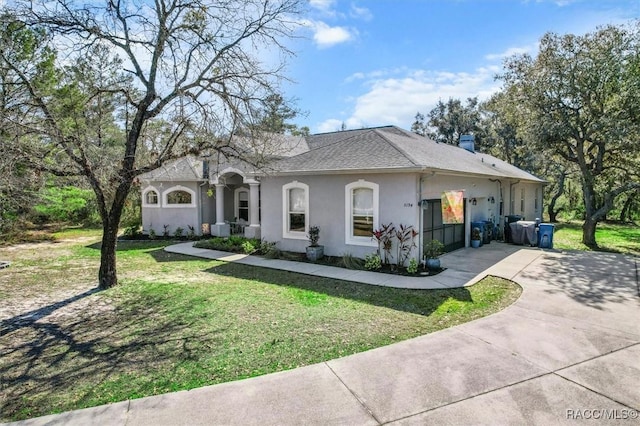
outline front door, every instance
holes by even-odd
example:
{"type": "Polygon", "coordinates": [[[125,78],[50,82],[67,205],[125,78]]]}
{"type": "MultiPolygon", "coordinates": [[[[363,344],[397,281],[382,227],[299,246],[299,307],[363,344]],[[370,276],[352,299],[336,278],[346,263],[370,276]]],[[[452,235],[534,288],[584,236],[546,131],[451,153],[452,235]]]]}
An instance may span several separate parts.
{"type": "MultiPolygon", "coordinates": [[[[445,252],[448,252],[465,247],[465,224],[443,224],[442,217],[442,205],[440,199],[427,200],[427,205],[423,207],[423,243],[433,239],[437,240],[443,243],[445,252]]],[[[466,199],[465,202],[465,211],[464,216],[466,221],[466,199]]]]}

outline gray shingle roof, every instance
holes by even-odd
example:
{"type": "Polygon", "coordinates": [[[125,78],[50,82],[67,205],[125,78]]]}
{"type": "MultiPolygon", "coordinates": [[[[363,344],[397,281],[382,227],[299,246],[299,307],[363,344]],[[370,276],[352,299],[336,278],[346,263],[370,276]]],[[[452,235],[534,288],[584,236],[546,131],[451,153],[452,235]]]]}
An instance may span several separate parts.
{"type": "MultiPolygon", "coordinates": [[[[252,156],[256,163],[300,154],[310,150],[304,137],[279,134],[264,134],[255,134],[251,137],[243,136],[234,136],[232,143],[235,150],[229,149],[228,157],[222,154],[209,157],[211,173],[215,173],[228,167],[232,167],[247,173],[253,172],[253,167],[248,164],[233,158],[237,155],[243,155],[252,156]]],[[[201,181],[206,179],[203,175],[203,159],[192,156],[188,156],[166,163],[157,169],[141,175],[140,179],[146,181],[201,181]]]]}
{"type": "Polygon", "coordinates": [[[345,135],[329,134],[325,137],[321,135],[310,137],[309,146],[316,148],[304,153],[278,161],[274,166],[274,170],[290,172],[356,170],[383,168],[404,169],[416,166],[412,161],[394,146],[385,140],[372,128],[364,131],[350,132],[339,132],[345,135]]]}
{"type": "MultiPolygon", "coordinates": [[[[337,132],[313,135],[304,138],[282,135],[273,135],[269,138],[258,138],[250,143],[239,137],[237,141],[248,150],[252,147],[263,149],[262,155],[276,160],[265,167],[265,171],[290,174],[299,173],[351,172],[364,171],[437,171],[479,176],[511,178],[537,182],[544,182],[527,172],[490,155],[477,152],[473,153],[457,146],[440,143],[393,126],[337,132]]],[[[204,181],[202,160],[194,157],[184,157],[143,175],[141,179],[149,181],[204,181]]],[[[254,171],[248,165],[239,163],[235,160],[218,160],[219,164],[211,164],[211,172],[215,173],[231,165],[247,173],[254,171]]]]}
{"type": "Polygon", "coordinates": [[[191,156],[187,156],[167,163],[154,170],[140,176],[140,179],[146,181],[200,181],[204,180],[203,173],[203,160],[191,156]]]}
{"type": "Polygon", "coordinates": [[[514,166],[487,154],[473,153],[457,146],[434,142],[429,139],[393,126],[329,133],[310,136],[307,140],[310,151],[276,162],[273,168],[283,173],[290,173],[368,170],[429,170],[485,176],[513,178],[531,181],[542,182],[540,179],[514,166]]]}

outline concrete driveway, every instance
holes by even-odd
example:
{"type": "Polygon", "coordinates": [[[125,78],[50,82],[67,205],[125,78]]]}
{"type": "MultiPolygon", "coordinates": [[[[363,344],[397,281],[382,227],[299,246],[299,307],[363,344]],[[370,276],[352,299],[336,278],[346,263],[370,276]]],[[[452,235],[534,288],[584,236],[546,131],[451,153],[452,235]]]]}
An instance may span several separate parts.
{"type": "Polygon", "coordinates": [[[514,305],[497,314],[459,326],[389,346],[311,366],[241,381],[135,400],[18,422],[25,425],[64,424],[138,425],[271,424],[363,424],[453,425],[464,424],[574,424],[580,419],[586,424],[640,424],[640,292],[637,260],[629,256],[595,253],[566,253],[520,250],[490,268],[487,272],[512,279],[523,286],[523,295],[514,305]]]}

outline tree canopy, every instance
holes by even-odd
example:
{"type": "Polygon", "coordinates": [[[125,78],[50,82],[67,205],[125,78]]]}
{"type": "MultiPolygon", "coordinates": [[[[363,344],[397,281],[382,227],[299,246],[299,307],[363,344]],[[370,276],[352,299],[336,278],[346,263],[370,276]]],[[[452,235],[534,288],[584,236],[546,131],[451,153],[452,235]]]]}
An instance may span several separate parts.
{"type": "Polygon", "coordinates": [[[425,116],[419,112],[417,113],[413,124],[411,130],[416,133],[430,138],[436,141],[451,144],[458,144],[461,135],[466,134],[477,134],[480,129],[480,115],[478,97],[467,98],[466,104],[464,104],[458,99],[450,98],[446,103],[439,99],[437,104],[428,114],[426,123],[425,116]]]}
{"type": "Polygon", "coordinates": [[[12,129],[14,152],[33,169],[61,176],[83,175],[95,193],[103,227],[102,254],[99,275],[99,287],[106,288],[117,284],[115,256],[116,239],[123,207],[135,177],[177,157],[205,150],[223,152],[228,156],[243,157],[243,151],[235,148],[231,137],[236,129],[251,128],[265,99],[278,92],[278,81],[284,77],[282,62],[290,53],[282,41],[292,34],[295,23],[293,16],[301,6],[301,0],[235,0],[220,2],[161,0],[151,3],[145,1],[88,3],[72,0],[18,1],[3,12],[0,57],[0,71],[14,94],[11,102],[3,104],[2,121],[12,129]]]}
{"type": "Polygon", "coordinates": [[[505,61],[505,73],[500,77],[504,82],[505,102],[517,123],[519,135],[525,135],[542,157],[561,159],[567,169],[574,166],[579,173],[585,210],[585,219],[583,227],[583,243],[592,247],[597,246],[595,235],[596,224],[612,209],[617,196],[640,188],[640,118],[638,100],[640,84],[640,26],[637,22],[629,27],[608,26],[582,36],[548,33],[542,38],[537,56],[517,55],[505,61]]]}

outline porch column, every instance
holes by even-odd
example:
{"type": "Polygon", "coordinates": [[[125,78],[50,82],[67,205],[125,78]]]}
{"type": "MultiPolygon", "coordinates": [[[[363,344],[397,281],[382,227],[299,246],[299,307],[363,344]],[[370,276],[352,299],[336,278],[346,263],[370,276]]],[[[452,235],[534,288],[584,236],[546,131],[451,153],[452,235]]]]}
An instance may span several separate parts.
{"type": "Polygon", "coordinates": [[[247,227],[245,227],[245,237],[250,238],[260,238],[259,204],[259,182],[249,182],[250,191],[249,198],[249,219],[250,225],[247,227]]]}
{"type": "Polygon", "coordinates": [[[225,223],[224,218],[224,192],[225,184],[215,184],[216,191],[215,195],[216,201],[216,222],[213,226],[211,230],[211,234],[215,236],[220,236],[225,237],[230,235],[230,225],[225,223]]]}

